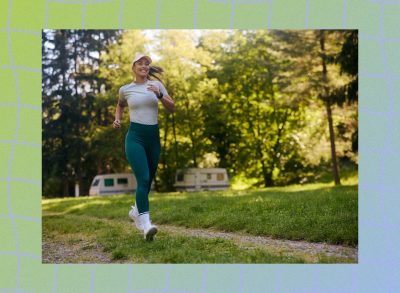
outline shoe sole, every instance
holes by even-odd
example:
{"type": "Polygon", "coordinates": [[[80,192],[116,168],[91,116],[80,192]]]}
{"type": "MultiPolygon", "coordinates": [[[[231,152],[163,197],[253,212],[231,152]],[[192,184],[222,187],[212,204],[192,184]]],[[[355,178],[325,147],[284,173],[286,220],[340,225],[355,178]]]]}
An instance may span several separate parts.
{"type": "Polygon", "coordinates": [[[151,227],[145,236],[145,240],[148,241],[153,241],[154,239],[155,234],[159,231],[157,229],[156,227],[152,227],[152,229],[151,227]]]}

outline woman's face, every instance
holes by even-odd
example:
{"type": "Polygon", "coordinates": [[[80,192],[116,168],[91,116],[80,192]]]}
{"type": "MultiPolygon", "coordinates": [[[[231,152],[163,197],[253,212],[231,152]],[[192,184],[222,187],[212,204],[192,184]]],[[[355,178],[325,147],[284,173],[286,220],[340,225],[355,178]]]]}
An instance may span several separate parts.
{"type": "Polygon", "coordinates": [[[132,69],[134,74],[137,76],[147,77],[148,73],[149,73],[150,65],[149,61],[145,58],[142,58],[135,62],[132,69]]]}

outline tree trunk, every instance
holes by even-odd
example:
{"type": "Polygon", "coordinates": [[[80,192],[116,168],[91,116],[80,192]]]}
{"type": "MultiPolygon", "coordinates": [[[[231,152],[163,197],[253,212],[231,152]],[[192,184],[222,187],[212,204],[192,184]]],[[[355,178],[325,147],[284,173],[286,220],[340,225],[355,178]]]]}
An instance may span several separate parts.
{"type": "Polygon", "coordinates": [[[103,174],[103,172],[102,159],[100,158],[98,158],[97,165],[97,174],[95,175],[102,174],[103,174]]]}
{"type": "Polygon", "coordinates": [[[167,163],[166,160],[166,152],[165,152],[167,148],[166,144],[167,144],[168,125],[168,115],[165,115],[165,119],[164,134],[162,150],[162,156],[161,160],[160,160],[163,166],[163,170],[165,171],[167,163]]]}
{"type": "Polygon", "coordinates": [[[181,161],[179,159],[178,148],[176,136],[176,132],[175,119],[175,113],[173,113],[172,116],[172,123],[173,131],[174,141],[175,159],[175,168],[176,170],[179,165],[177,163],[181,161]]]}
{"type": "Polygon", "coordinates": [[[69,185],[68,178],[65,178],[64,176],[63,181],[63,197],[68,197],[69,195],[69,185]]]}
{"type": "Polygon", "coordinates": [[[273,171],[278,162],[279,157],[277,157],[277,154],[279,150],[280,146],[280,139],[282,135],[282,133],[285,127],[289,113],[289,109],[285,109],[285,114],[282,121],[280,126],[278,122],[277,121],[278,128],[277,137],[274,145],[272,149],[273,149],[271,157],[272,159],[271,168],[270,166],[270,171],[264,173],[264,177],[265,187],[269,187],[274,185],[273,178],[272,180],[273,171]]]}
{"type": "Polygon", "coordinates": [[[195,139],[193,134],[194,130],[191,122],[192,120],[189,102],[189,99],[187,99],[186,102],[186,110],[188,114],[189,121],[188,122],[189,130],[189,134],[191,142],[191,153],[194,167],[197,168],[197,162],[196,157],[197,159],[196,148],[196,144],[195,139]]]}
{"type": "Polygon", "coordinates": [[[324,31],[322,31],[319,38],[321,51],[322,67],[322,79],[324,83],[324,91],[327,114],[329,129],[331,149],[332,165],[333,174],[335,182],[335,185],[340,185],[340,179],[338,167],[336,154],[335,141],[333,125],[332,116],[331,103],[329,95],[329,91],[327,85],[328,80],[327,77],[326,55],[325,52],[325,36],[324,31]]]}
{"type": "Polygon", "coordinates": [[[190,122],[189,123],[189,128],[191,143],[191,151],[193,163],[193,165],[196,169],[197,167],[197,163],[196,156],[197,158],[196,150],[196,146],[195,139],[193,133],[194,131],[190,122]]]}
{"type": "Polygon", "coordinates": [[[267,171],[264,176],[264,183],[265,187],[272,187],[273,185],[272,174],[273,176],[272,171],[267,171]]]}
{"type": "MultiPolygon", "coordinates": [[[[267,168],[264,161],[264,158],[262,150],[262,142],[260,141],[261,133],[260,126],[260,122],[258,118],[256,121],[257,126],[255,134],[256,142],[256,149],[257,155],[261,163],[261,169],[264,180],[264,184],[266,188],[273,185],[272,177],[272,173],[269,175],[267,171],[267,168]]],[[[260,117],[259,112],[259,106],[257,106],[257,113],[256,117],[260,117]]]]}
{"type": "Polygon", "coordinates": [[[332,117],[332,113],[330,101],[326,101],[326,107],[328,119],[330,138],[331,152],[332,160],[333,176],[334,174],[335,185],[341,185],[340,181],[339,170],[337,162],[336,152],[335,141],[333,124],[332,117]]]}
{"type": "MultiPolygon", "coordinates": [[[[79,139],[76,144],[76,149],[77,153],[75,159],[76,161],[74,165],[75,175],[75,179],[74,192],[76,188],[76,184],[78,184],[79,191],[78,192],[80,195],[81,191],[81,171],[82,168],[81,163],[81,144],[79,139]]],[[[74,88],[76,93],[70,98],[73,99],[76,104],[76,108],[74,110],[79,113],[79,117],[76,121],[75,129],[73,130],[76,137],[79,137],[80,133],[81,121],[80,121],[82,97],[79,97],[78,92],[78,82],[75,82],[74,88]]],[[[74,48],[73,53],[74,67],[74,71],[73,73],[74,77],[79,75],[78,53],[77,49],[79,45],[78,42],[78,37],[74,35],[74,48]]],[[[69,161],[74,161],[74,158],[69,158],[69,161]]],[[[74,194],[75,197],[75,191],[74,194]]]]}

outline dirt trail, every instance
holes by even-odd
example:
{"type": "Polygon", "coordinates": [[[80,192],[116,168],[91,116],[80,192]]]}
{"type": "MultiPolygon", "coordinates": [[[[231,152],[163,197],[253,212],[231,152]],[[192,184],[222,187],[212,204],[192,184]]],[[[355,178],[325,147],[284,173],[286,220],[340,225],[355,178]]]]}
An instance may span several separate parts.
{"type": "Polygon", "coordinates": [[[111,259],[111,254],[104,252],[103,248],[93,239],[89,239],[75,235],[70,235],[68,236],[59,236],[56,238],[52,238],[42,239],[42,263],[62,264],[65,263],[94,263],[98,264],[105,263],[115,263],[111,259]]]}
{"type": "Polygon", "coordinates": [[[351,262],[358,263],[358,248],[348,247],[349,246],[334,245],[323,243],[314,243],[303,241],[297,241],[278,239],[274,239],[270,237],[262,236],[254,236],[228,232],[223,232],[207,229],[196,229],[165,225],[159,225],[160,229],[170,233],[196,237],[211,238],[221,238],[233,241],[234,242],[241,247],[250,249],[253,247],[268,249],[281,254],[308,255],[307,261],[316,262],[318,261],[318,256],[331,256],[348,259],[351,262]]]}
{"type": "MultiPolygon", "coordinates": [[[[314,243],[303,241],[296,241],[279,239],[263,236],[255,236],[229,232],[224,232],[208,229],[199,229],[189,228],[167,225],[157,225],[161,233],[158,237],[161,238],[163,233],[167,233],[177,235],[205,238],[220,238],[232,241],[242,249],[263,249],[275,254],[282,255],[286,255],[299,256],[303,258],[309,263],[319,263],[321,257],[336,257],[351,263],[358,263],[358,248],[322,243],[314,243]]],[[[112,260],[111,254],[104,251],[103,247],[96,243],[95,239],[90,239],[77,235],[61,236],[59,235],[55,238],[43,238],[42,249],[42,263],[113,263],[130,262],[122,260],[118,261],[112,260]]],[[[133,222],[131,224],[133,229],[133,222]]]]}

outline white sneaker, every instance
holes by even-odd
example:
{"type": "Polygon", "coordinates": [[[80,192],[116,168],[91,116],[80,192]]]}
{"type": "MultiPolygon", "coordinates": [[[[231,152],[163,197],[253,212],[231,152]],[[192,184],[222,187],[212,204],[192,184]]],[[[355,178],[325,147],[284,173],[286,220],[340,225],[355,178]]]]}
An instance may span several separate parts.
{"type": "Polygon", "coordinates": [[[138,217],[141,227],[143,227],[144,237],[145,240],[150,241],[154,240],[154,237],[158,230],[156,226],[151,224],[149,216],[149,213],[145,213],[138,216],[138,217]]]}
{"type": "Polygon", "coordinates": [[[134,221],[137,228],[137,229],[142,230],[143,230],[143,228],[139,220],[139,213],[137,209],[136,204],[135,206],[131,206],[131,209],[128,214],[130,218],[134,221]]]}

